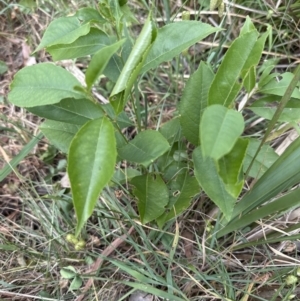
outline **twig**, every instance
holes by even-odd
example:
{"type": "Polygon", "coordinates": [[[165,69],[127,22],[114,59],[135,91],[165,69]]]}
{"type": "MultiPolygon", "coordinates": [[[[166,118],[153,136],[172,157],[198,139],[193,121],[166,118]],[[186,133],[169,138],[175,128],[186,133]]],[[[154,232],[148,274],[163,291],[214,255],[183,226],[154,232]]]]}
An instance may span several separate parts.
{"type": "MultiPolygon", "coordinates": [[[[108,257],[115,249],[119,247],[119,245],[123,243],[128,236],[133,232],[134,228],[133,226],[129,229],[128,233],[124,234],[120,237],[113,241],[101,254],[101,255],[86,272],[86,274],[89,274],[95,272],[100,268],[103,263],[105,259],[105,257],[108,257]]],[[[81,301],[84,297],[85,292],[92,286],[93,282],[93,278],[91,277],[87,282],[84,288],[83,289],[83,293],[77,297],[75,301],[81,301]]]]}

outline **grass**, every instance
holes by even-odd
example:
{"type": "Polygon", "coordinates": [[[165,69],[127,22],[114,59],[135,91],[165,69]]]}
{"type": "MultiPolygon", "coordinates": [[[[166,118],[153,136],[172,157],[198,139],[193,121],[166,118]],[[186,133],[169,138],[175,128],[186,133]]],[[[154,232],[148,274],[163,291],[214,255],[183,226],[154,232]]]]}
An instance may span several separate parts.
{"type": "MultiPolygon", "coordinates": [[[[80,250],[75,250],[74,245],[66,240],[67,235],[74,232],[76,221],[72,207],[69,186],[59,182],[65,173],[65,157],[43,139],[31,140],[37,135],[39,120],[24,110],[8,104],[6,96],[14,73],[26,63],[26,44],[32,50],[37,46],[44,30],[53,18],[71,13],[87,3],[83,1],[36,1],[36,7],[31,8],[16,3],[0,1],[0,40],[4,46],[0,51],[0,59],[8,65],[8,71],[1,78],[2,101],[0,105],[1,119],[0,130],[0,169],[14,158],[14,171],[9,174],[1,169],[0,202],[0,300],[78,300],[81,291],[69,289],[73,280],[82,281],[81,290],[86,286],[85,300],[134,300],[129,298],[138,288],[149,293],[140,300],[163,300],[174,294],[185,300],[288,300],[294,293],[299,300],[300,290],[295,284],[285,285],[286,276],[296,275],[299,262],[297,258],[298,242],[288,244],[286,236],[280,244],[279,234],[295,235],[299,233],[297,211],[284,212],[256,222],[251,229],[231,234],[222,240],[216,238],[220,218],[205,195],[201,195],[178,220],[167,224],[163,230],[159,230],[153,225],[142,226],[135,218],[136,205],[125,184],[120,190],[108,189],[103,193],[93,215],[88,222],[82,234],[87,246],[80,250]],[[65,279],[60,271],[70,266],[77,272],[69,279],[65,279]],[[267,237],[271,243],[253,243],[267,237]]],[[[144,121],[150,129],[174,115],[186,79],[196,68],[201,59],[209,60],[215,69],[219,65],[227,46],[237,35],[246,15],[249,14],[259,30],[263,33],[268,23],[273,29],[263,59],[279,59],[275,68],[279,71],[292,70],[300,60],[299,49],[299,16],[298,7],[290,1],[277,7],[280,1],[241,1],[229,8],[229,23],[208,12],[209,1],[203,1],[200,8],[196,1],[157,1],[157,24],[179,15],[183,9],[190,11],[192,16],[200,15],[202,21],[214,24],[222,23],[226,30],[214,36],[212,41],[206,41],[193,47],[186,56],[181,56],[165,67],[149,73],[141,80],[136,98],[148,103],[149,109],[144,121]]],[[[148,7],[146,1],[133,1],[132,6],[137,18],[142,20],[146,16],[148,7]]],[[[266,129],[265,121],[249,120],[251,135],[262,136],[266,129]]],[[[48,61],[50,57],[42,52],[36,56],[36,61],[48,61]]],[[[281,146],[288,133],[284,133],[277,139],[276,147],[281,146]]],[[[98,90],[106,96],[112,87],[108,85],[98,90]]],[[[81,68],[85,68],[85,61],[77,63],[81,68]]]]}

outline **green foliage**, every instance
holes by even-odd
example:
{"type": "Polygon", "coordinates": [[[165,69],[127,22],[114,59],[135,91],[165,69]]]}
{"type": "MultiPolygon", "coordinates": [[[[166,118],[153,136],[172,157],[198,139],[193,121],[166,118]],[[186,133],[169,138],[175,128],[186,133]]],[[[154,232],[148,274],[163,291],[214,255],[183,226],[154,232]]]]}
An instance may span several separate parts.
{"type": "MultiPolygon", "coordinates": [[[[222,230],[217,233],[219,237],[246,226],[250,223],[273,212],[286,210],[287,206],[294,206],[298,190],[282,197],[284,204],[279,199],[263,207],[268,202],[300,181],[299,138],[279,157],[269,145],[265,144],[266,138],[278,121],[299,122],[299,69],[295,74],[285,73],[277,79],[278,74],[272,72],[275,62],[267,62],[257,71],[269,30],[260,35],[248,16],[237,38],[231,44],[215,74],[209,63],[201,62],[197,70],[186,83],[177,114],[166,123],[162,115],[162,125],[150,130],[141,120],[141,106],[136,96],[140,95],[139,76],[160,65],[171,60],[202,39],[221,30],[201,22],[186,20],[169,24],[156,29],[150,13],[137,39],[133,43],[126,27],[127,22],[135,21],[125,1],[115,1],[101,0],[97,9],[85,8],[78,11],[74,16],[59,18],[49,25],[36,51],[46,48],[54,60],[72,59],[91,56],[86,72],[84,85],[64,69],[53,64],[44,63],[24,68],[17,73],[11,85],[10,102],[46,119],[39,129],[58,149],[68,154],[68,170],[77,220],[76,237],[80,234],[82,228],[92,213],[102,190],[108,185],[129,184],[129,191],[136,197],[138,212],[142,223],[156,222],[160,228],[186,210],[202,190],[221,211],[222,230]],[[244,136],[244,122],[243,113],[236,110],[243,88],[251,98],[251,105],[244,104],[256,114],[272,120],[262,141],[244,136]],[[114,85],[107,104],[100,104],[93,98],[93,90],[101,76],[107,76],[114,85]],[[246,195],[240,194],[249,176],[258,180],[246,195]],[[135,136],[129,139],[122,129],[136,125],[135,136]],[[128,117],[127,104],[136,113],[128,117]],[[116,162],[121,162],[116,171],[116,162]]],[[[222,1],[215,1],[212,6],[220,9],[222,1]]],[[[73,289],[82,285],[76,280],[73,289]]]]}

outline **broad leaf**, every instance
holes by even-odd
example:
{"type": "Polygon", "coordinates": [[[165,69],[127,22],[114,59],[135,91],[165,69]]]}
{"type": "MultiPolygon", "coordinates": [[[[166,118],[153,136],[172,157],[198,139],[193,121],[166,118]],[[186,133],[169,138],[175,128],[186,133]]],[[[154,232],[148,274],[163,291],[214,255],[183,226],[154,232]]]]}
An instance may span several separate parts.
{"type": "MultiPolygon", "coordinates": [[[[287,72],[281,75],[280,75],[278,79],[274,78],[265,85],[258,91],[265,94],[270,94],[274,95],[283,96],[292,80],[294,78],[294,74],[289,72],[287,72]]],[[[295,98],[300,99],[300,93],[299,88],[297,88],[292,92],[292,97],[295,98]]]]}
{"type": "MultiPolygon", "coordinates": [[[[263,145],[260,151],[256,157],[254,162],[250,170],[248,175],[253,178],[258,179],[267,171],[278,158],[279,157],[276,153],[273,148],[267,145],[263,145]]],[[[249,139],[249,145],[245,159],[244,166],[244,172],[246,172],[249,166],[251,161],[252,161],[257,150],[260,144],[260,141],[253,139],[249,139]]]]}
{"type": "Polygon", "coordinates": [[[87,84],[87,87],[89,90],[98,78],[103,72],[114,53],[122,46],[125,41],[124,39],[120,41],[111,45],[104,47],[94,54],[90,63],[86,71],[86,75],[85,80],[87,84]]]}
{"type": "Polygon", "coordinates": [[[192,200],[196,195],[200,193],[200,188],[198,182],[195,177],[190,176],[189,171],[185,172],[187,173],[179,174],[175,181],[170,181],[170,200],[163,215],[161,215],[156,221],[161,229],[165,222],[181,214],[185,210],[189,207],[192,200]]]}
{"type": "Polygon", "coordinates": [[[235,40],[227,51],[217,72],[210,88],[209,93],[209,97],[208,102],[210,105],[215,104],[220,104],[229,107],[235,100],[238,93],[242,87],[243,78],[241,78],[242,72],[246,72],[244,67],[249,59],[256,44],[258,35],[257,31],[253,30],[242,35],[235,40]]]}
{"type": "Polygon", "coordinates": [[[158,218],[164,211],[165,206],[168,204],[169,198],[168,190],[166,185],[160,175],[156,174],[148,174],[133,178],[131,182],[135,187],[133,191],[134,195],[138,198],[138,206],[141,222],[145,224],[158,218]]]}
{"type": "Polygon", "coordinates": [[[220,209],[225,216],[226,220],[230,220],[232,215],[233,210],[236,200],[226,189],[225,185],[222,179],[219,175],[217,166],[215,161],[209,157],[204,158],[200,146],[194,150],[193,155],[194,169],[195,175],[201,187],[209,197],[220,209]]]}
{"type": "Polygon", "coordinates": [[[78,236],[84,224],[92,213],[100,193],[104,187],[112,178],[116,161],[116,143],[114,133],[114,128],[110,121],[105,117],[93,120],[86,123],[79,131],[72,140],[69,151],[68,164],[68,171],[73,197],[73,201],[78,221],[76,231],[76,236],[78,236]]]}
{"type": "Polygon", "coordinates": [[[189,141],[195,145],[199,145],[200,140],[199,137],[199,129],[200,119],[203,111],[207,106],[208,93],[209,89],[214,77],[214,73],[212,72],[211,68],[201,61],[198,70],[191,76],[186,85],[181,99],[179,108],[180,114],[180,121],[184,135],[187,139],[189,141]]]}
{"type": "Polygon", "coordinates": [[[92,55],[105,46],[110,45],[111,43],[110,39],[104,32],[100,30],[95,28],[91,28],[90,32],[86,35],[79,38],[72,43],[68,44],[59,44],[51,47],[47,47],[47,50],[51,55],[54,61],[84,57],[88,55],[92,55]]]}
{"type": "Polygon", "coordinates": [[[111,93],[110,98],[111,103],[115,110],[117,114],[121,112],[126,103],[127,98],[143,64],[144,61],[156,37],[156,31],[153,24],[151,15],[150,15],[145,23],[141,32],[127,60],[117,81],[111,93]]]}
{"type": "Polygon", "coordinates": [[[8,96],[9,101],[18,106],[23,107],[30,107],[53,104],[59,102],[65,98],[70,98],[81,99],[85,97],[85,93],[74,89],[75,86],[80,86],[79,81],[72,75],[64,69],[49,63],[43,63],[23,68],[16,74],[11,85],[11,91],[8,96]]]}
{"type": "Polygon", "coordinates": [[[68,153],[70,144],[75,134],[79,131],[80,127],[79,125],[72,124],[61,122],[54,121],[50,120],[46,120],[48,121],[43,122],[40,128],[41,131],[50,142],[52,144],[60,150],[65,153],[68,153]]]}
{"type": "Polygon", "coordinates": [[[114,173],[114,174],[111,180],[112,183],[111,186],[115,185],[113,184],[122,185],[129,182],[131,179],[137,176],[141,175],[141,172],[137,170],[132,168],[128,168],[124,169],[118,168],[114,173]]]}
{"type": "Polygon", "coordinates": [[[81,36],[86,35],[90,30],[90,23],[81,24],[79,20],[75,15],[71,17],[62,17],[52,21],[46,30],[40,43],[36,50],[34,52],[41,50],[43,48],[59,44],[69,44],[73,42],[81,36]]]}
{"type": "Polygon", "coordinates": [[[223,181],[226,186],[226,190],[232,195],[237,198],[240,193],[244,183],[242,173],[243,164],[247,149],[248,145],[248,140],[243,139],[239,138],[235,144],[232,150],[218,161],[219,167],[219,173],[223,181]]]}
{"type": "Polygon", "coordinates": [[[166,152],[170,147],[168,142],[159,132],[152,130],[146,130],[141,132],[132,140],[126,145],[118,150],[118,155],[125,160],[141,164],[147,166],[152,163],[160,156],[166,152]]]}
{"type": "Polygon", "coordinates": [[[254,186],[247,194],[237,205],[234,211],[233,217],[236,217],[243,213],[245,214],[249,212],[253,209],[263,204],[268,201],[279,193],[300,182],[300,138],[297,138],[277,160],[263,175],[256,183],[254,186]]]}
{"type": "MultiPolygon", "coordinates": [[[[256,114],[266,119],[271,120],[273,117],[281,100],[280,96],[269,95],[260,99],[255,101],[249,108],[256,114]]],[[[278,121],[285,122],[299,122],[300,118],[300,99],[291,98],[287,103],[281,114],[278,119],[278,121]]]]}
{"type": "Polygon", "coordinates": [[[220,30],[220,28],[215,28],[208,24],[197,21],[182,21],[169,24],[159,29],[158,28],[157,37],[151,49],[148,54],[147,58],[141,71],[142,73],[147,71],[158,66],[163,62],[168,61],[178,55],[183,51],[209,35],[220,30]]]}
{"type": "Polygon", "coordinates": [[[97,119],[103,116],[104,109],[100,105],[93,102],[87,99],[74,99],[64,99],[57,104],[27,108],[27,110],[34,114],[47,119],[69,123],[73,124],[82,125],[88,121],[92,119],[97,119]]]}
{"type": "Polygon", "coordinates": [[[220,159],[222,157],[231,151],[231,150],[239,137],[243,132],[244,128],[244,122],[242,114],[236,111],[228,109],[220,105],[212,105],[207,108],[204,112],[200,124],[200,139],[202,147],[203,156],[207,157],[208,156],[216,160],[220,159]]]}

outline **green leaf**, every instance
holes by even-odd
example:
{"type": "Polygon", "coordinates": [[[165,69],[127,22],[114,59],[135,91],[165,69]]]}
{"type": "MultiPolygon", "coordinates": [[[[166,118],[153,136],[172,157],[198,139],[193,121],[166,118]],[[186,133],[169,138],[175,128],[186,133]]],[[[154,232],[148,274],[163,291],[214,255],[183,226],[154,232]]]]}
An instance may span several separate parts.
{"type": "Polygon", "coordinates": [[[127,60],[117,81],[111,93],[110,98],[111,103],[115,110],[117,114],[121,112],[126,103],[128,96],[137,77],[149,50],[151,47],[156,37],[156,31],[152,22],[152,18],[151,14],[150,14],[144,25],[142,30],[127,60]]]}
{"type": "Polygon", "coordinates": [[[200,146],[194,150],[193,155],[193,159],[195,171],[195,175],[200,185],[205,192],[209,197],[219,208],[224,214],[226,219],[230,221],[232,214],[233,210],[236,200],[226,189],[225,185],[222,179],[219,175],[217,166],[215,161],[209,157],[204,158],[200,146]]]}
{"type": "Polygon", "coordinates": [[[156,174],[149,174],[136,177],[131,180],[131,184],[135,186],[135,188],[133,191],[134,195],[138,198],[138,207],[141,223],[145,224],[154,220],[164,213],[165,207],[168,203],[169,199],[168,189],[160,175],[156,174]]]}
{"type": "Polygon", "coordinates": [[[132,162],[138,163],[143,165],[146,167],[163,154],[171,147],[168,142],[159,132],[152,130],[146,130],[141,132],[132,140],[126,145],[118,150],[118,155],[125,160],[132,162]]]}
{"type": "Polygon", "coordinates": [[[47,119],[73,124],[82,125],[88,121],[94,119],[98,119],[104,115],[103,111],[105,110],[99,105],[87,99],[73,99],[68,98],[63,100],[56,104],[43,106],[39,106],[31,108],[27,108],[27,110],[34,114],[47,119]]]}
{"type": "Polygon", "coordinates": [[[244,67],[252,53],[257,41],[258,34],[256,30],[254,30],[244,34],[240,36],[232,43],[230,47],[227,51],[211,85],[209,92],[209,97],[208,102],[210,105],[215,104],[220,104],[229,107],[236,98],[238,93],[242,87],[242,77],[241,73],[245,71],[244,67]]]}
{"type": "Polygon", "coordinates": [[[185,173],[177,175],[176,181],[172,180],[170,184],[171,191],[170,200],[163,215],[162,215],[156,220],[159,227],[162,228],[165,222],[181,214],[185,210],[189,207],[192,200],[196,195],[200,193],[200,188],[197,179],[194,177],[190,176],[189,171],[185,173]]]}
{"type": "MultiPolygon", "coordinates": [[[[268,145],[263,145],[260,151],[256,157],[254,162],[250,170],[248,175],[253,178],[258,179],[267,171],[278,158],[279,157],[276,153],[273,148],[268,145]]],[[[244,172],[246,172],[250,164],[254,157],[256,152],[259,147],[260,143],[260,141],[253,139],[249,139],[249,145],[245,159],[244,166],[244,172]]]]}
{"type": "MultiPolygon", "coordinates": [[[[269,95],[269,96],[264,97],[257,100],[249,107],[254,113],[266,119],[271,120],[273,117],[276,111],[281,98],[280,96],[269,95]]],[[[279,117],[277,121],[286,122],[299,122],[300,118],[300,103],[299,99],[291,98],[287,103],[285,107],[279,117]]]]}
{"type": "Polygon", "coordinates": [[[244,139],[239,138],[235,144],[232,150],[218,161],[219,167],[219,173],[226,187],[226,190],[232,195],[237,198],[240,193],[244,183],[243,178],[241,174],[244,160],[249,141],[244,139]]]}
{"type": "Polygon", "coordinates": [[[247,16],[245,21],[240,31],[240,36],[247,33],[252,31],[256,29],[249,16],[247,16]]]}
{"type": "Polygon", "coordinates": [[[253,187],[243,198],[237,205],[235,208],[233,217],[237,217],[241,214],[245,214],[268,201],[279,193],[300,182],[300,138],[297,138],[286,150],[268,170],[263,174],[253,187]]]}
{"type": "Polygon", "coordinates": [[[280,212],[287,210],[291,210],[295,206],[299,205],[300,190],[299,188],[289,193],[284,196],[277,199],[266,205],[252,211],[250,213],[241,215],[238,219],[228,224],[217,233],[217,237],[221,237],[225,235],[234,231],[241,230],[250,224],[273,214],[277,214],[280,212]]]}
{"type": "Polygon", "coordinates": [[[207,107],[208,91],[214,77],[214,74],[210,67],[201,61],[198,70],[191,76],[186,85],[181,99],[179,108],[180,114],[180,121],[184,135],[187,139],[189,141],[195,145],[199,145],[199,125],[203,110],[207,107]]]}
{"type": "Polygon", "coordinates": [[[75,134],[79,131],[80,127],[81,126],[77,125],[66,123],[49,120],[43,122],[41,126],[39,127],[41,131],[50,142],[52,144],[60,150],[65,153],[68,153],[70,144],[75,134]]]}
{"type": "Polygon", "coordinates": [[[103,118],[92,120],[86,123],[78,132],[72,140],[69,151],[68,166],[68,171],[73,197],[73,201],[78,221],[75,235],[78,236],[82,227],[86,221],[91,215],[100,193],[104,187],[112,178],[116,161],[116,144],[114,132],[114,128],[108,118],[104,117],[103,118]]]}
{"type": "Polygon", "coordinates": [[[222,29],[213,27],[208,24],[197,21],[182,21],[169,24],[159,29],[158,28],[157,37],[151,49],[148,54],[147,58],[141,71],[143,73],[151,69],[156,67],[163,62],[171,60],[174,57],[178,55],[183,51],[197,42],[203,39],[209,35],[222,29]]]}
{"type": "MultiPolygon", "coordinates": [[[[294,74],[289,72],[280,75],[279,78],[279,82],[277,78],[275,78],[270,81],[259,90],[259,92],[266,94],[270,94],[274,95],[283,96],[292,80],[294,78],[294,74]]],[[[300,94],[299,87],[297,90],[297,88],[292,92],[292,97],[295,98],[300,99],[300,94]]]]}
{"type": "Polygon", "coordinates": [[[61,273],[62,278],[66,279],[70,279],[74,278],[77,274],[75,268],[73,266],[70,266],[63,268],[60,270],[60,275],[61,273]]]}
{"type": "Polygon", "coordinates": [[[43,48],[59,44],[69,44],[73,42],[81,36],[86,35],[90,30],[90,24],[88,23],[82,25],[79,20],[75,15],[71,17],[62,17],[52,21],[46,30],[41,41],[39,45],[34,52],[41,50],[43,48]]]}
{"type": "Polygon", "coordinates": [[[92,58],[92,59],[86,71],[86,75],[85,80],[87,84],[87,88],[90,89],[97,79],[103,72],[109,61],[115,52],[122,46],[125,41],[124,39],[120,41],[118,41],[118,42],[108,46],[104,47],[97,52],[92,58]]]}
{"type": "Polygon", "coordinates": [[[81,99],[86,97],[84,93],[74,89],[75,86],[80,86],[80,82],[72,75],[64,69],[49,63],[42,63],[39,64],[23,68],[16,74],[11,85],[11,91],[8,96],[9,101],[18,106],[23,107],[29,107],[45,105],[57,103],[66,98],[70,98],[81,99]]]}
{"type": "Polygon", "coordinates": [[[96,9],[89,7],[85,7],[78,10],[77,11],[75,16],[84,24],[90,22],[101,24],[104,24],[108,22],[99,14],[99,13],[96,9]]]}
{"type": "Polygon", "coordinates": [[[236,111],[228,109],[220,105],[212,105],[207,108],[204,112],[200,124],[200,138],[203,152],[203,156],[207,157],[208,156],[216,160],[218,160],[225,155],[230,152],[239,137],[243,133],[244,127],[244,122],[242,114],[236,111]]]}
{"type": "Polygon", "coordinates": [[[69,289],[73,291],[73,290],[77,290],[81,287],[83,282],[80,276],[75,276],[75,277],[72,281],[70,285],[69,289]]]}
{"type": "Polygon", "coordinates": [[[88,55],[92,55],[105,46],[111,44],[109,37],[104,32],[100,30],[92,27],[90,31],[87,35],[80,37],[72,43],[68,44],[59,44],[51,47],[47,47],[47,50],[51,55],[54,61],[84,57],[88,55]]]}
{"type": "Polygon", "coordinates": [[[180,139],[181,135],[181,128],[179,120],[179,118],[174,118],[170,120],[163,124],[159,130],[162,135],[167,139],[170,145],[175,144],[173,143],[177,141],[180,139]]]}

